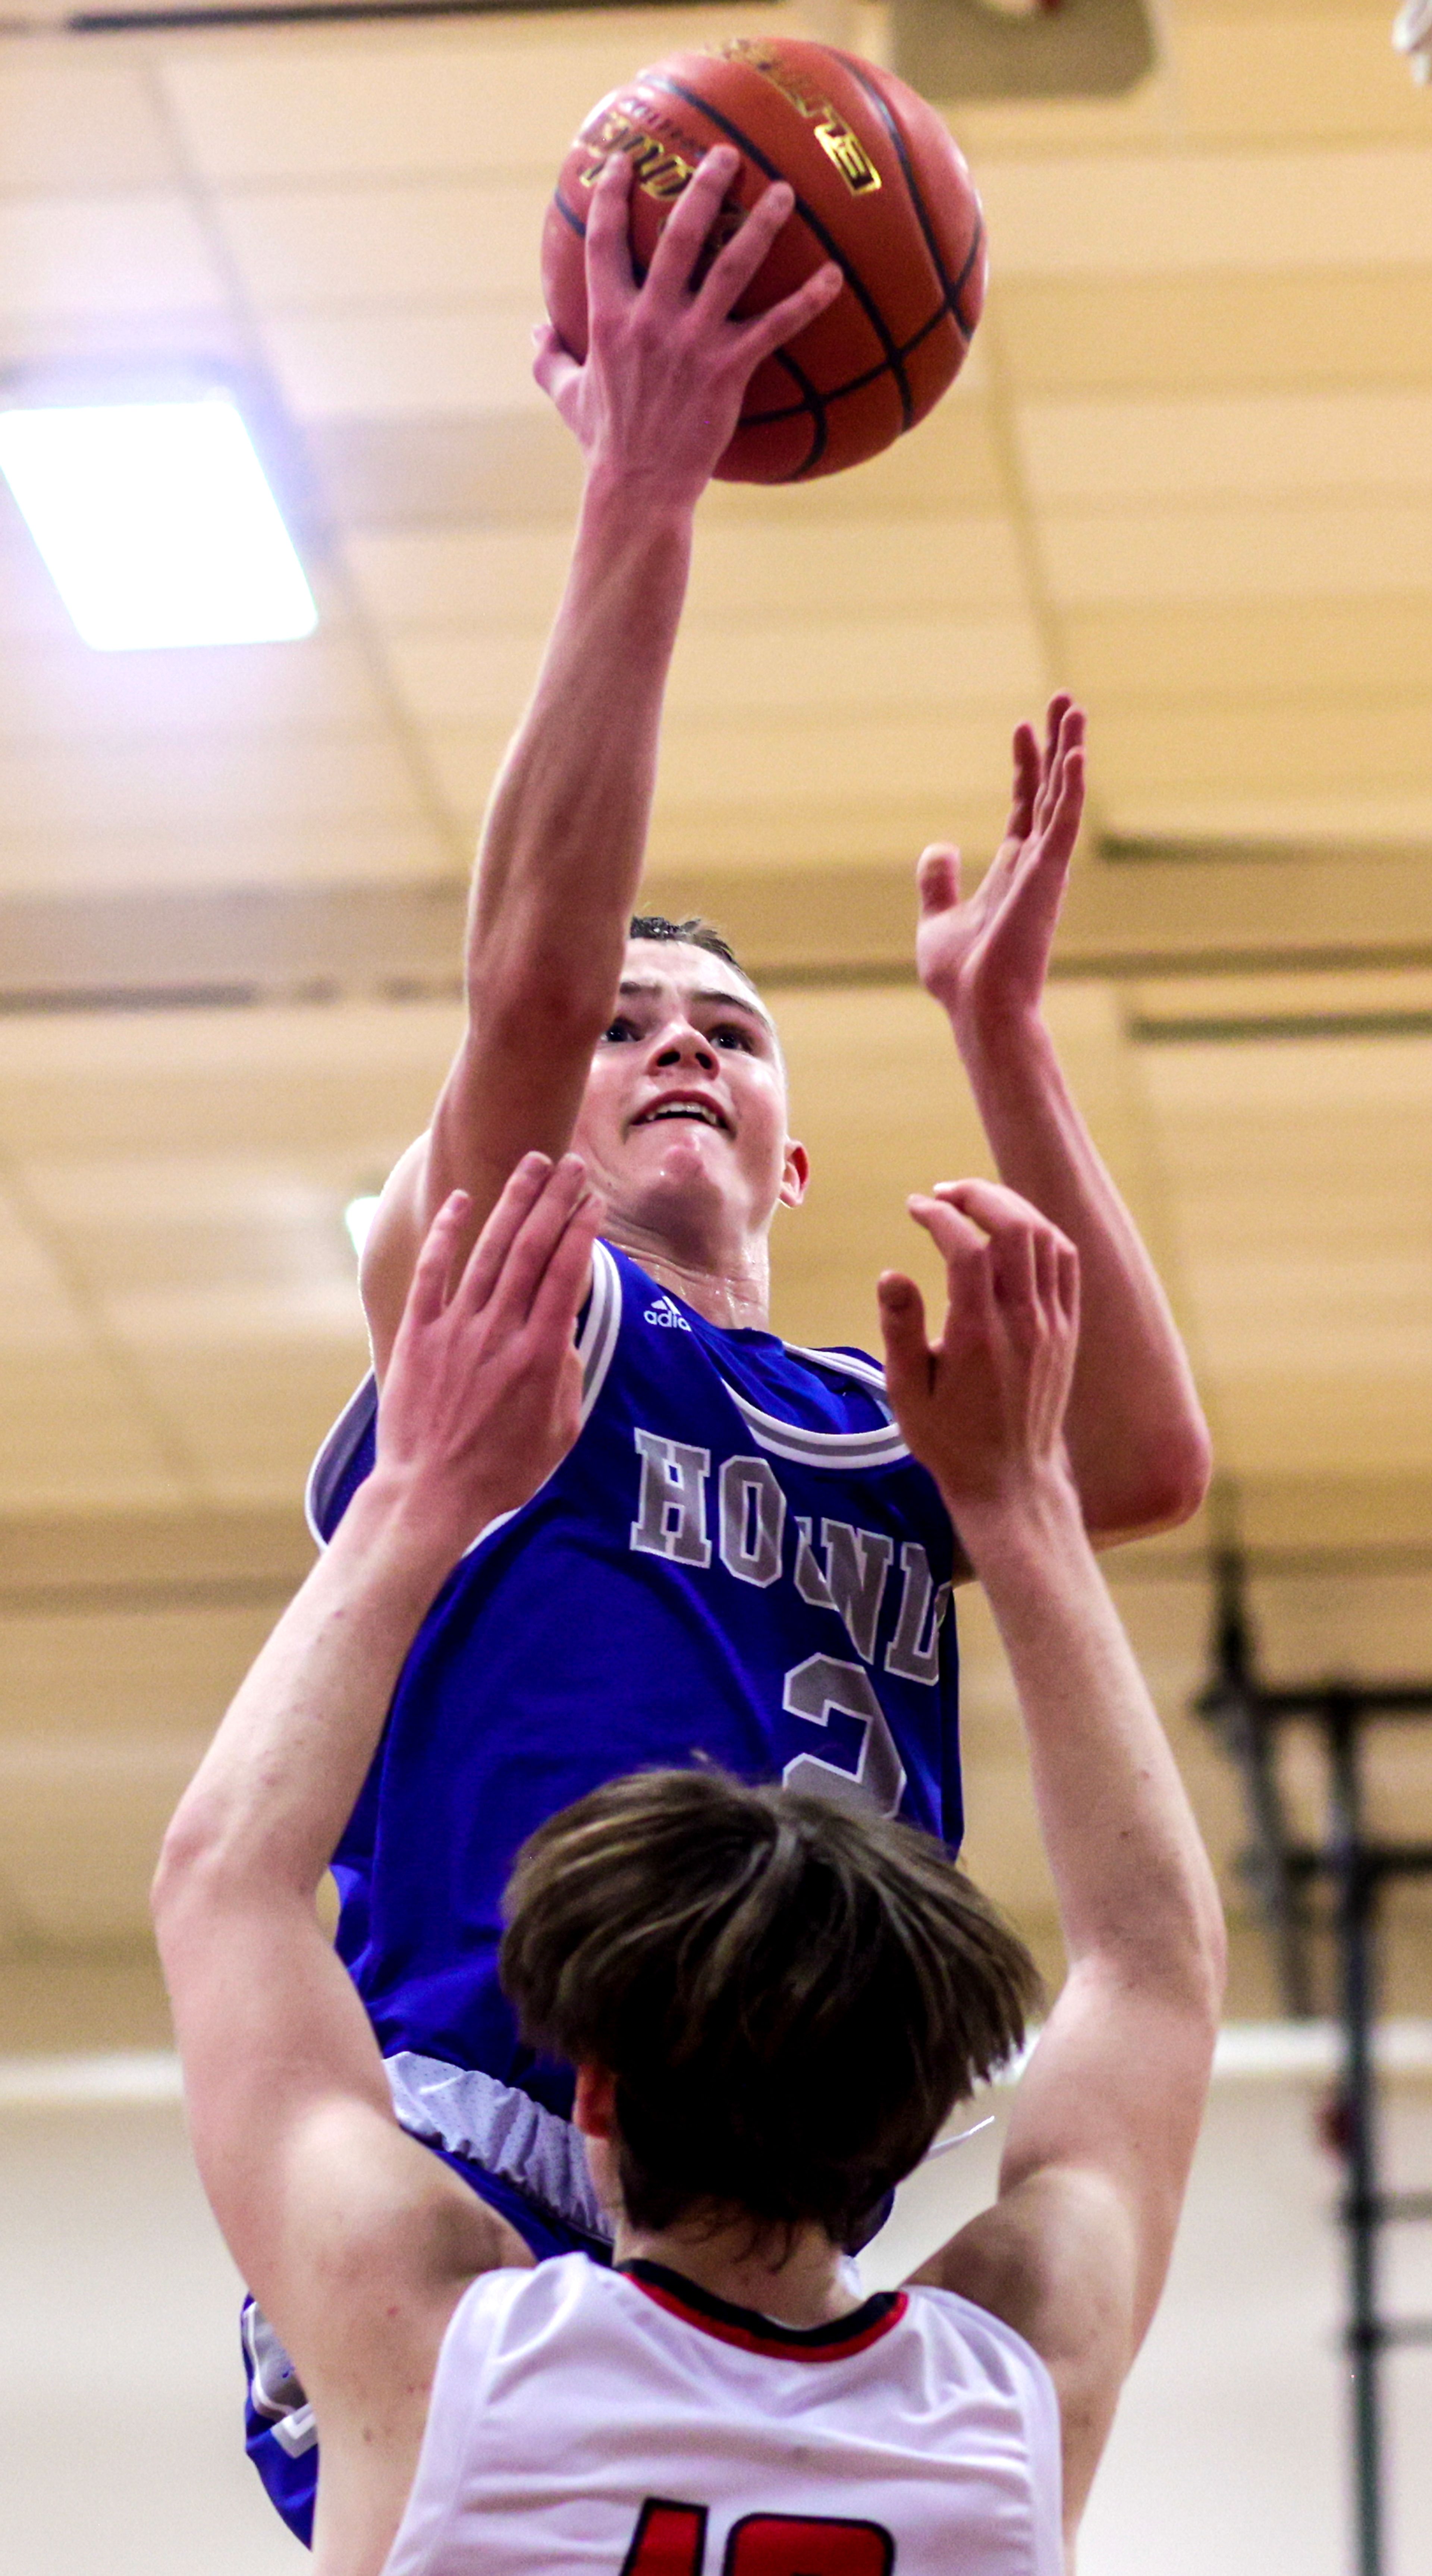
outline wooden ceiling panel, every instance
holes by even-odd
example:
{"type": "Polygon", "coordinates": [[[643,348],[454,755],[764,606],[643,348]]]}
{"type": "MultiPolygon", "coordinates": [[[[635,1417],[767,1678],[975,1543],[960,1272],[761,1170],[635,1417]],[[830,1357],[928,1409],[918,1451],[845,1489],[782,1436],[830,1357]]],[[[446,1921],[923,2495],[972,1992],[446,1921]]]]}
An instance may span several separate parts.
{"type": "MultiPolygon", "coordinates": [[[[259,36],[239,51],[223,46],[166,49],[162,77],[193,154],[207,177],[228,183],[479,172],[554,174],[584,113],[604,92],[673,44],[673,21],[657,9],[571,18],[557,34],[546,24],[507,20],[472,42],[454,41],[448,30],[384,32],[365,43],[348,35],[259,36]]],[[[785,22],[761,11],[682,10],[676,42],[691,47],[785,22]]]]}
{"type": "Polygon", "coordinates": [[[67,1347],[0,1346],[0,1510],[30,1513],[83,1506],[119,1511],[159,1505],[178,1499],[184,1489],[175,1462],[126,1368],[76,1342],[67,1347]]]}
{"type": "Polygon", "coordinates": [[[119,738],[125,741],[179,734],[224,735],[366,730],[380,722],[382,712],[369,668],[349,638],[330,629],[302,642],[157,652],[94,653],[73,637],[6,653],[0,659],[0,740],[119,738]]]}
{"type": "Polygon", "coordinates": [[[231,195],[219,207],[224,233],[248,293],[272,309],[391,303],[465,307],[491,299],[501,305],[526,298],[534,315],[541,312],[538,248],[551,185],[516,179],[506,183],[418,183],[231,195]]]}
{"type": "Polygon", "coordinates": [[[1224,390],[1351,385],[1425,385],[1432,374],[1432,264],[1340,270],[1335,280],[1316,266],[1263,275],[1218,271],[1151,278],[1008,275],[996,264],[989,309],[1019,392],[1026,395],[1120,388],[1205,395],[1224,390]]]}
{"type": "Polygon", "coordinates": [[[0,1020],[0,1141],[16,1156],[38,1161],[99,1157],[238,1157],[247,1168],[260,1156],[289,1168],[300,1157],[319,1156],[327,1170],[352,1153],[357,1188],[375,1150],[391,1159],[425,1126],[461,1027],[456,1005],[414,1002],[395,1006],[181,1010],[0,1020]]]}
{"type": "Polygon", "coordinates": [[[408,819],[420,810],[401,746],[378,733],[356,730],[309,735],[299,743],[270,734],[258,758],[248,743],[231,736],[175,737],[158,746],[110,738],[36,748],[0,745],[0,805],[10,829],[67,827],[82,831],[98,816],[106,827],[134,833],[150,826],[231,833],[238,827],[333,817],[408,819]]]}
{"type": "Polygon", "coordinates": [[[70,198],[48,197],[0,202],[0,311],[15,314],[159,313],[221,305],[224,289],[190,205],[180,193],[151,191],[70,198]]]}
{"type": "MultiPolygon", "coordinates": [[[[164,815],[135,830],[114,831],[88,816],[65,824],[0,832],[0,895],[105,894],[118,891],[189,893],[201,888],[265,887],[431,880],[467,863],[468,843],[442,832],[433,816],[411,813],[397,818],[347,814],[325,819],[290,817],[233,828],[227,823],[199,832],[179,814],[164,815]]],[[[260,742],[253,757],[266,757],[260,742]]]]}
{"type": "Polygon", "coordinates": [[[147,1930],[149,1884],[165,1826],[204,1746],[198,1733],[188,1743],[143,1737],[108,1742],[77,1736],[41,1744],[0,1745],[0,1881],[28,1939],[65,1947],[132,1941],[147,1930]],[[84,1867],[76,1868],[76,1851],[84,1852],[84,1867]]]}
{"type": "Polygon", "coordinates": [[[1411,789],[1432,795],[1432,696],[1318,697],[1308,694],[1288,700],[1236,701],[1100,703],[1099,774],[1111,798],[1215,790],[1232,778],[1249,797],[1301,796],[1307,799],[1362,788],[1377,794],[1411,789]]]}
{"type": "Polygon", "coordinates": [[[73,51],[57,49],[37,56],[17,47],[0,62],[0,161],[8,191],[59,191],[73,195],[100,189],[152,191],[170,186],[178,176],[171,145],[142,69],[130,57],[76,58],[73,51]]]}
{"type": "Polygon", "coordinates": [[[1208,270],[1259,271],[1423,263],[1432,233],[1432,159],[1424,150],[1388,145],[1343,151],[1131,154],[1020,161],[977,158],[975,172],[1005,276],[1187,274],[1208,270]]]}
{"type": "Polygon", "coordinates": [[[1053,595],[1063,605],[1082,607],[1139,601],[1332,598],[1425,593],[1432,588],[1432,497],[1354,502],[1209,505],[1204,508],[1135,508],[1098,513],[1051,512],[1041,523],[1041,546],[1053,595]]]}
{"type": "Polygon", "coordinates": [[[302,1493],[312,1456],[367,1370],[368,1352],[360,1325],[341,1333],[336,1322],[332,1332],[187,1343],[153,1350],[147,1362],[152,1401],[195,1461],[196,1486],[207,1500],[229,1508],[290,1502],[302,1493]]]}
{"type": "Polygon", "coordinates": [[[1365,695],[1401,691],[1432,669],[1432,597],[1414,594],[1400,598],[1158,605],[1141,604],[1065,612],[1062,628],[1071,683],[1089,697],[1173,696],[1183,692],[1205,696],[1236,690],[1241,696],[1291,696],[1297,689],[1365,695]]]}
{"type": "Polygon", "coordinates": [[[571,527],[538,525],[520,528],[474,528],[356,533],[346,541],[345,557],[358,592],[374,621],[394,629],[420,625],[482,626],[544,635],[561,591],[571,552],[571,527]]]}
{"type": "Polygon", "coordinates": [[[0,1742],[24,1732],[101,1740],[119,1735],[180,1735],[185,1757],[196,1731],[215,1722],[273,1624],[271,1604],[230,1606],[219,1601],[199,1607],[71,1607],[0,1617],[0,1656],[7,1678],[6,1699],[0,1710],[0,1742]]]}
{"type": "Polygon", "coordinates": [[[353,417],[384,418],[462,416],[540,406],[544,400],[531,377],[531,305],[525,302],[501,310],[475,305],[440,308],[270,313],[264,326],[264,341],[280,388],[293,417],[301,421],[353,417]]]}
{"type": "Polygon", "coordinates": [[[1382,17],[1371,8],[1295,11],[1279,0],[1275,11],[1237,21],[1232,15],[1204,17],[1181,7],[1174,49],[1180,122],[1190,141],[1249,144],[1274,136],[1300,143],[1387,139],[1422,144],[1426,133],[1426,104],[1391,43],[1375,41],[1382,17]]]}
{"type": "Polygon", "coordinates": [[[1068,400],[1021,407],[1018,417],[1021,450],[1032,499],[1041,507],[1084,501],[1114,506],[1227,494],[1286,500],[1302,493],[1377,491],[1423,495],[1432,489],[1432,389],[1357,390],[1339,393],[1250,395],[1199,400],[1068,400]]]}

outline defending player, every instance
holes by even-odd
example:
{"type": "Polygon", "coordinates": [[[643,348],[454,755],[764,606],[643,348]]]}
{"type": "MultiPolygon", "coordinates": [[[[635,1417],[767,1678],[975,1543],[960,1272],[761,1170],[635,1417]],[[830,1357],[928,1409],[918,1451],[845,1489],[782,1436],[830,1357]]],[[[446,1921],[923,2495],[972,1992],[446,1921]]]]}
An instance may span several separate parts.
{"type": "MultiPolygon", "coordinates": [[[[501,1888],[521,1841],[554,1810],[635,1764],[710,1762],[896,1809],[957,1847],[962,1827],[950,1583],[962,1565],[942,1497],[890,1418],[878,1369],[857,1354],[791,1351],[767,1331],[768,1237],[776,1206],[800,1199],[807,1157],[791,1138],[778,1036],[756,992],[719,942],[627,933],[650,808],[661,700],[685,586],[695,504],[729,435],[751,367],[835,288],[834,271],[755,323],[728,317],[791,203],[775,186],[692,289],[733,156],[714,152],[678,204],[641,286],[627,253],[628,161],[617,155],[593,194],[589,235],[591,355],[580,369],[545,333],[537,370],[582,444],[588,472],[570,579],[534,696],[496,789],[484,833],[467,950],[470,1022],[427,1133],[391,1176],[364,1258],[364,1292],[381,1375],[425,1228],[455,1186],[479,1225],[521,1153],[577,1147],[607,1206],[581,1331],[583,1438],[532,1502],[473,1541],[406,1659],[381,1749],[334,1859],[344,1906],[338,1940],[377,2028],[402,2120],[460,2167],[540,2255],[607,2239],[573,2129],[569,2070],[523,2045],[495,1977],[501,1888]]],[[[1192,1510],[1202,1490],[1207,1443],[1181,1347],[1148,1260],[1063,1085],[1037,1005],[1082,799],[1082,717],[1056,699],[1045,751],[1021,728],[1009,836],[977,895],[960,904],[951,852],[921,862],[920,971],[948,1013],[1004,1175],[1078,1243],[1087,1293],[1068,1438],[1087,1525],[1105,1537],[1158,1525],[1192,1510]]],[[[302,2532],[312,2486],[311,2425],[295,2432],[282,2352],[250,2314],[250,2449],[281,2509],[302,2532]]],[[[315,1526],[329,1538],[373,1458],[371,1382],[332,1437],[313,1480],[315,1526]]]]}
{"type": "Polygon", "coordinates": [[[454,1277],[466,1206],[454,1199],[432,1229],[390,1362],[374,1473],[242,1688],[168,1834],[155,1895],[198,2161],[230,2246],[293,2350],[323,2438],[316,2553],[322,2576],[571,2576],[948,2576],[1056,2576],[1072,2543],[1122,2380],[1158,2300],[1205,2092],[1221,1988],[1221,1928],[1212,1880],[1172,1759],[1089,1549],[1061,1438],[1076,1337],[1077,1259],[1065,1239],[1008,1191],[911,1203],[947,1260],[950,1311],[933,1350],[910,1282],[881,1282],[890,1389],[906,1438],[937,1480],[994,1606],[1016,1681],[1070,1969],[1014,2101],[996,2202],[921,2269],[908,2296],[864,2298],[840,2247],[854,2213],[915,2163],[956,2097],[1019,2037],[1029,1958],[933,1843],[864,1811],[688,1771],[618,1782],[544,1828],[517,1868],[504,1964],[525,2022],[578,2060],[577,2114],[616,2233],[615,2273],[579,2253],[536,2267],[522,2238],[397,2127],[369,2022],[315,1920],[314,1889],[372,1751],[410,1635],[474,1526],[519,1503],[572,1438],[579,1406],[570,1328],[592,1241],[581,1168],[530,1159],[516,1173],[464,1271],[454,1277]]]}

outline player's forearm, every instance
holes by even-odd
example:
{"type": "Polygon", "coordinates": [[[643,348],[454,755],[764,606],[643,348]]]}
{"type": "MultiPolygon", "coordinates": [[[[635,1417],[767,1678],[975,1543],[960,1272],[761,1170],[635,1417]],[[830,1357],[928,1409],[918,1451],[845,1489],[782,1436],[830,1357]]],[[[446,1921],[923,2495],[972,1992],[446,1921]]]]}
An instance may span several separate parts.
{"type": "Polygon", "coordinates": [[[1210,1463],[1209,1437],[1183,1344],[1151,1260],[1063,1077],[1048,1030],[1036,1014],[962,1034],[962,1056],[1002,1180],[1042,1210],[1075,1244],[1080,1257],[1082,1327],[1065,1433],[1087,1526],[1099,1537],[1129,1535],[1179,1523],[1196,1510],[1206,1488],[1210,1463]]]}
{"type": "Polygon", "coordinates": [[[357,1493],[331,1545],[286,1611],[243,1682],[168,1831],[156,1884],[156,1913],[197,1901],[220,1904],[265,1888],[312,1894],[352,1812],[379,1739],[399,1672],[414,1635],[458,1551],[422,1527],[376,1472],[357,1493]]]}
{"type": "Polygon", "coordinates": [[[692,537],[691,505],[653,494],[634,479],[598,472],[586,486],[568,582],[534,694],[497,781],[483,834],[468,948],[469,984],[485,1010],[513,984],[540,993],[545,1011],[574,1012],[599,1025],[615,987],[627,921],[640,876],[656,776],[662,700],[688,578],[692,537]]]}
{"type": "Polygon", "coordinates": [[[1000,1505],[951,1501],[960,1534],[991,1604],[1019,1696],[1041,1829],[1071,1965],[1100,1958],[1141,1986],[1188,2000],[1215,1999],[1223,1961],[1221,1912],[1207,1856],[1160,1721],[1088,1542],[1071,1481],[1054,1470],[1000,1505]]]}

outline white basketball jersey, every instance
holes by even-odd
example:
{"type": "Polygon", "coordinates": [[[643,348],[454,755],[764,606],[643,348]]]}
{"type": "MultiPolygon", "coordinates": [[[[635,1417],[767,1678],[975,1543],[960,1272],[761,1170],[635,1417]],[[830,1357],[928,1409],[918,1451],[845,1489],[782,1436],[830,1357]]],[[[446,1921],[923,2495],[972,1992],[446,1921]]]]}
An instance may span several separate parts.
{"type": "Polygon", "coordinates": [[[1061,2576],[1059,2419],[1053,2387],[1042,2361],[1010,2327],[960,2297],[934,2290],[879,2294],[836,2323],[800,2331],[722,2302],[662,2267],[641,2262],[615,2273],[578,2254],[479,2277],[460,2301],[442,2345],[419,2467],[384,2576],[1061,2576]]]}

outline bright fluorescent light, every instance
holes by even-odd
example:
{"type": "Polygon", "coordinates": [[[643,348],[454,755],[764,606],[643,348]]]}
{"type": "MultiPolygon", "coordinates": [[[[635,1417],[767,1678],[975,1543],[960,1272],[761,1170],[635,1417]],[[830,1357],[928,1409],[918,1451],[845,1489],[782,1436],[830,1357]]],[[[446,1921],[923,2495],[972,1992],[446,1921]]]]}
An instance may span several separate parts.
{"type": "Polygon", "coordinates": [[[375,1193],[355,1196],[344,1208],[344,1221],[356,1255],[361,1259],[368,1232],[379,1203],[379,1195],[375,1193]]]}
{"type": "Polygon", "coordinates": [[[318,612],[241,416],[227,396],[212,393],[191,399],[8,409],[0,413],[0,466],[84,642],[103,650],[225,644],[297,638],[314,630],[318,612]]]}

